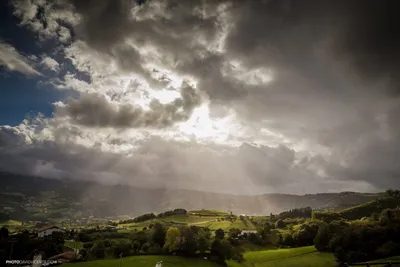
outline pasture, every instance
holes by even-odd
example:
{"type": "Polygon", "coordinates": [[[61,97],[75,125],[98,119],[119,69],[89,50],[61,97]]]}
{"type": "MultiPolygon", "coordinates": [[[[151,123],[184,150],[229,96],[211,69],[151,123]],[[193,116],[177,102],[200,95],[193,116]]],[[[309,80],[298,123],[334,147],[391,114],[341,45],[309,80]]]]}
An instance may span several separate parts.
{"type": "MultiPolygon", "coordinates": [[[[122,258],[122,267],[138,267],[136,266],[144,267],[154,267],[157,262],[163,261],[163,267],[216,267],[221,266],[214,263],[206,260],[200,259],[192,259],[173,256],[134,256],[130,257],[122,258]]],[[[60,266],[64,267],[100,267],[119,266],[120,259],[111,259],[107,260],[100,260],[84,262],[70,263],[64,264],[60,266]]]]}

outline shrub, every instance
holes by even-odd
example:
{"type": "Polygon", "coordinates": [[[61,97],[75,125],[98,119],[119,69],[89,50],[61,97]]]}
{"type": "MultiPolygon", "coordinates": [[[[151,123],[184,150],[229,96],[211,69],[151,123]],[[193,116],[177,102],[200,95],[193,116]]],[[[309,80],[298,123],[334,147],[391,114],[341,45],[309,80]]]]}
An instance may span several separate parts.
{"type": "Polygon", "coordinates": [[[275,226],[276,228],[281,229],[279,228],[284,228],[285,226],[285,224],[283,220],[280,219],[276,221],[275,226]]]}

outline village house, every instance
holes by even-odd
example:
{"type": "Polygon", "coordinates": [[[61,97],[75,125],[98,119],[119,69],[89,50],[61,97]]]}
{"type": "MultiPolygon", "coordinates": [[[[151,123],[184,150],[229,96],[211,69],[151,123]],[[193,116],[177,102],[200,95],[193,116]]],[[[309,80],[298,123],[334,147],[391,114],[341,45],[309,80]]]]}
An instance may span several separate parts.
{"type": "Polygon", "coordinates": [[[241,237],[243,235],[246,234],[248,235],[252,233],[257,234],[257,230],[242,230],[240,234],[241,237]]]}
{"type": "Polygon", "coordinates": [[[37,230],[38,234],[38,237],[45,237],[50,235],[54,232],[65,232],[62,229],[54,225],[47,225],[42,227],[37,230]]]}

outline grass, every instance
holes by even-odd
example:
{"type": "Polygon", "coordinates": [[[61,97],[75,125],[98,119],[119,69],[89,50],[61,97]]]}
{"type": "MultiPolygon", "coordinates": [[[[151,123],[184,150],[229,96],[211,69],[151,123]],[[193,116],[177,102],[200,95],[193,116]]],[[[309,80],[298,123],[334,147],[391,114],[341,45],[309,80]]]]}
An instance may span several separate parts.
{"type": "Polygon", "coordinates": [[[69,241],[64,241],[64,245],[71,248],[76,248],[81,249],[83,248],[83,244],[85,243],[81,242],[69,241]]]}
{"type": "Polygon", "coordinates": [[[335,261],[334,256],[330,253],[326,253],[317,252],[309,254],[297,256],[286,258],[274,260],[267,262],[254,263],[252,266],[257,267],[265,267],[263,266],[272,267],[298,267],[296,266],[309,267],[321,266],[328,267],[335,267],[338,265],[335,261]]]}
{"type": "Polygon", "coordinates": [[[190,214],[198,214],[204,216],[221,216],[228,215],[228,213],[216,210],[195,210],[187,212],[190,214]]]}
{"type": "MultiPolygon", "coordinates": [[[[218,267],[220,266],[210,261],[199,259],[192,259],[173,256],[133,256],[131,257],[122,258],[122,266],[127,267],[134,267],[138,266],[143,267],[154,267],[157,262],[163,261],[163,267],[218,267]]],[[[100,260],[84,262],[71,263],[63,264],[62,267],[100,267],[119,266],[119,259],[111,259],[109,260],[100,260]]]]}
{"type": "Polygon", "coordinates": [[[214,231],[218,229],[226,230],[226,229],[230,228],[230,227],[232,223],[229,221],[220,221],[218,222],[219,221],[211,223],[208,227],[209,229],[214,231]]]}
{"type": "Polygon", "coordinates": [[[174,222],[192,224],[196,224],[200,223],[209,222],[213,220],[215,220],[219,217],[214,216],[200,217],[201,216],[189,215],[172,215],[174,216],[170,216],[163,218],[161,218],[160,221],[169,222],[174,222]]]}
{"type": "Polygon", "coordinates": [[[162,218],[158,218],[137,223],[118,224],[118,226],[122,228],[123,227],[127,229],[118,229],[118,232],[130,232],[135,230],[135,229],[139,231],[143,229],[143,227],[147,227],[151,224],[157,223],[161,223],[167,226],[193,225],[200,227],[206,227],[211,229],[209,230],[216,230],[220,228],[226,230],[232,223],[228,221],[217,221],[221,216],[211,215],[210,211],[203,211],[209,215],[202,216],[190,214],[186,215],[175,215],[169,216],[162,218]]]}
{"type": "Polygon", "coordinates": [[[0,224],[2,226],[20,226],[23,224],[19,221],[13,220],[10,220],[2,222],[0,224]]]}
{"type": "MultiPolygon", "coordinates": [[[[400,262],[400,256],[394,256],[396,257],[391,257],[377,260],[371,261],[369,261],[369,263],[384,262],[400,262]]],[[[384,264],[382,265],[373,265],[379,267],[384,267],[388,265],[384,264]]]]}
{"type": "Polygon", "coordinates": [[[249,252],[244,255],[245,260],[247,260],[253,262],[261,262],[268,261],[285,258],[290,257],[312,253],[317,251],[314,246],[309,246],[305,247],[295,248],[285,249],[281,249],[262,251],[253,252],[249,252]]]}
{"type": "Polygon", "coordinates": [[[243,219],[237,218],[229,227],[229,229],[235,228],[243,230],[256,230],[256,228],[251,221],[247,219],[243,219]]]}
{"type": "Polygon", "coordinates": [[[313,246],[304,247],[287,249],[277,249],[260,251],[246,252],[244,256],[245,261],[240,264],[232,261],[228,261],[227,263],[229,267],[236,267],[240,266],[251,267],[295,267],[299,266],[306,267],[320,266],[329,267],[335,267],[336,263],[334,257],[331,253],[324,253],[318,252],[313,246]]]}
{"type": "Polygon", "coordinates": [[[201,227],[210,228],[210,227],[213,223],[213,221],[205,221],[207,222],[203,222],[194,224],[196,226],[201,227]]]}
{"type": "Polygon", "coordinates": [[[264,251],[268,249],[269,250],[277,249],[278,248],[272,245],[263,246],[261,245],[257,245],[250,242],[246,242],[240,245],[241,249],[245,252],[258,251],[264,251]]]}

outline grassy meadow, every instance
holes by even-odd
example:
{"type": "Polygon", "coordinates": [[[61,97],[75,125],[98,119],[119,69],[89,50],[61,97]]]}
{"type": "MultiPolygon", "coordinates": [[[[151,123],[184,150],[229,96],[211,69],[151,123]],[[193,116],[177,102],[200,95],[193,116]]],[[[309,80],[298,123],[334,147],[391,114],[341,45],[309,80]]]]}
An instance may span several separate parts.
{"type": "Polygon", "coordinates": [[[308,246],[306,247],[295,248],[285,249],[273,249],[269,250],[248,252],[244,253],[244,257],[245,261],[239,264],[239,263],[232,261],[227,262],[229,267],[237,267],[241,266],[248,267],[295,267],[299,266],[306,267],[322,266],[327,267],[335,267],[336,263],[334,257],[331,253],[322,253],[317,251],[314,246],[308,246]]]}
{"type": "MultiPolygon", "coordinates": [[[[328,267],[335,267],[336,265],[335,259],[331,253],[323,253],[319,252],[312,246],[287,249],[276,249],[248,252],[244,253],[245,262],[239,263],[232,261],[227,261],[228,267],[298,267],[296,266],[309,267],[321,266],[328,267]]],[[[202,259],[195,259],[172,256],[133,256],[131,257],[122,258],[122,266],[127,267],[141,266],[142,267],[154,267],[157,262],[163,261],[163,267],[216,267],[221,265],[202,259]]],[[[119,259],[108,259],[104,260],[100,260],[63,264],[62,267],[99,267],[118,266],[119,262],[119,259]]]]}
{"type": "MultiPolygon", "coordinates": [[[[122,267],[138,267],[136,266],[144,267],[154,267],[157,262],[163,261],[163,267],[216,267],[221,266],[214,263],[206,260],[185,258],[173,256],[134,256],[130,257],[122,258],[122,267]]],[[[112,259],[108,260],[98,260],[92,261],[63,264],[62,267],[100,267],[119,266],[120,259],[112,259]]]]}

